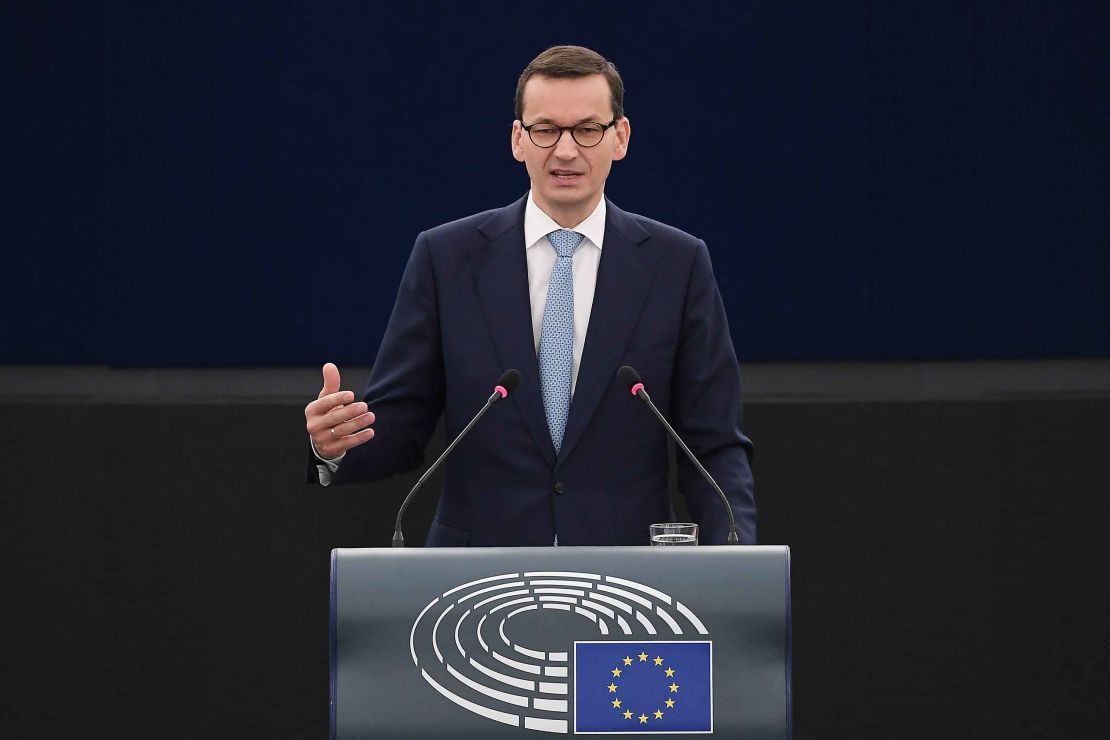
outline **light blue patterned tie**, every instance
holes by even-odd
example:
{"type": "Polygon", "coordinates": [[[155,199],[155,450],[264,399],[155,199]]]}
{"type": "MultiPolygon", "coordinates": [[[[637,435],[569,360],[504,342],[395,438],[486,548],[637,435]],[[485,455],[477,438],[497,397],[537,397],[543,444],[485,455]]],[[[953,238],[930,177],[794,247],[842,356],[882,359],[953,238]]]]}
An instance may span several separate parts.
{"type": "Polygon", "coordinates": [[[560,451],[569,411],[571,388],[574,317],[574,304],[572,262],[574,252],[585,236],[575,231],[560,229],[547,235],[557,255],[550,277],[543,316],[538,357],[540,369],[543,401],[549,428],[556,452],[560,451]]]}

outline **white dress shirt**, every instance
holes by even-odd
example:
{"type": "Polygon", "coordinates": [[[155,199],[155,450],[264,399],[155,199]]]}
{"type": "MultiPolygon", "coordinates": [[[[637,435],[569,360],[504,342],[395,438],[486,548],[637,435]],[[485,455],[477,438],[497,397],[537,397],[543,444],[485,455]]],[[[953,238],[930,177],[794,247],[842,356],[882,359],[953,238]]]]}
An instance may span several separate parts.
{"type": "MultiPolygon", "coordinates": [[[[571,391],[573,397],[591,313],[602,246],[605,232],[606,200],[602,197],[593,212],[571,229],[585,236],[572,257],[572,267],[574,298],[574,318],[571,391]]],[[[556,259],[556,253],[546,235],[562,228],[534,202],[531,191],[526,199],[524,226],[529,295],[535,346],[538,354],[545,305],[551,273],[556,259]]],[[[328,485],[343,456],[327,460],[317,454],[322,464],[317,466],[321,485],[328,485]]]]}
{"type": "MultiPolygon", "coordinates": [[[[572,257],[572,268],[574,299],[574,318],[571,391],[573,397],[591,313],[605,228],[606,202],[603,196],[592,213],[572,230],[585,236],[572,257]]],[[[535,346],[538,354],[545,305],[550,278],[556,259],[556,253],[546,235],[562,228],[534,202],[530,193],[525,206],[524,225],[530,302],[535,346]]]]}

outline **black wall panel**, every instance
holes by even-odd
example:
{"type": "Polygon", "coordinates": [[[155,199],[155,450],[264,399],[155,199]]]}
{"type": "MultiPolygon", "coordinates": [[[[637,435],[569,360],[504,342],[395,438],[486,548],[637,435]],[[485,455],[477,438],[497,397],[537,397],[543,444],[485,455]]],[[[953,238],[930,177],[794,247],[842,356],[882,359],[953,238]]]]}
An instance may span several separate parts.
{"type": "MultiPolygon", "coordinates": [[[[0,737],[302,738],[322,735],[327,721],[328,552],[335,546],[388,546],[394,513],[415,475],[372,486],[324,489],[302,485],[304,442],[295,405],[44,404],[0,405],[3,540],[5,660],[0,661],[0,737]]],[[[748,404],[747,429],[758,442],[756,465],[761,541],[792,546],[796,725],[799,738],[1092,737],[1101,735],[1110,650],[1105,637],[1107,561],[1102,551],[1110,485],[1100,438],[1110,419],[1110,401],[1102,399],[965,402],[748,404]]],[[[405,524],[408,542],[420,544],[435,504],[435,480],[405,524]]]]}

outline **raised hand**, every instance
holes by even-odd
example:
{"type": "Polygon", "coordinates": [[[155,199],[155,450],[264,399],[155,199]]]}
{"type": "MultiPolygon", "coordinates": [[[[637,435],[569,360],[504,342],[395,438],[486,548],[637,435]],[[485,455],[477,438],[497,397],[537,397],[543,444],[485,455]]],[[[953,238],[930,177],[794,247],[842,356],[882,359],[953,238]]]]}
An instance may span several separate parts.
{"type": "Polygon", "coordinates": [[[375,415],[369,411],[366,402],[355,402],[354,392],[340,390],[341,377],[337,366],[327,362],[322,368],[323,386],[317,398],[305,407],[306,429],[312,440],[317,453],[327,459],[338,458],[348,450],[373,438],[374,430],[368,427],[375,421],[375,415]]]}

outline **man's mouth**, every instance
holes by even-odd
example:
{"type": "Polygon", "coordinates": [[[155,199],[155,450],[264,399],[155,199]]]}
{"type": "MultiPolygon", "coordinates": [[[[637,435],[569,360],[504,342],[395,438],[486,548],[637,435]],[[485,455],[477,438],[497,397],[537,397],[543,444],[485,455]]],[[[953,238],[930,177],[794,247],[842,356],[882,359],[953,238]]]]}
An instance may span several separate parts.
{"type": "Polygon", "coordinates": [[[570,179],[578,176],[582,173],[566,170],[552,170],[551,173],[554,177],[562,179],[570,179]]]}

